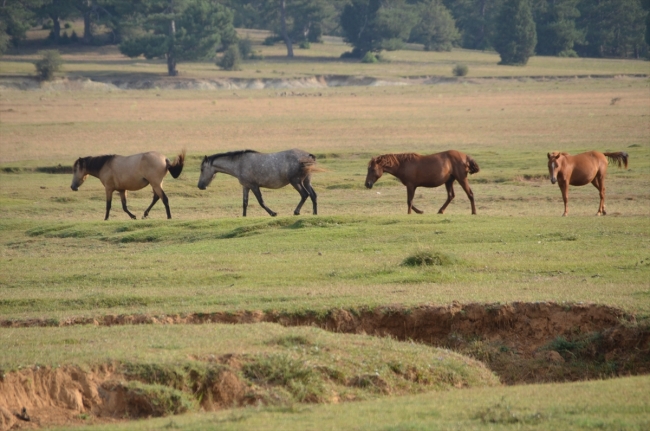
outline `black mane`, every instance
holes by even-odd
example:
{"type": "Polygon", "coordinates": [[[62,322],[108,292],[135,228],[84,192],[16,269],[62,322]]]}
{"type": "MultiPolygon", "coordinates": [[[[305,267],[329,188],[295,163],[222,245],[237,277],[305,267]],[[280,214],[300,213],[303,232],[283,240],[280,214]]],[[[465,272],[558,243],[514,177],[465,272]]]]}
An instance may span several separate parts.
{"type": "Polygon", "coordinates": [[[258,153],[257,151],[248,149],[246,150],[232,151],[228,152],[215,154],[207,157],[208,160],[211,164],[215,159],[220,158],[227,157],[232,159],[248,153],[258,153]]]}
{"type": "Polygon", "coordinates": [[[93,157],[88,157],[80,158],[75,162],[74,166],[76,169],[77,165],[80,169],[84,169],[90,173],[97,173],[101,170],[104,165],[115,157],[115,153],[111,155],[105,155],[93,157]]]}

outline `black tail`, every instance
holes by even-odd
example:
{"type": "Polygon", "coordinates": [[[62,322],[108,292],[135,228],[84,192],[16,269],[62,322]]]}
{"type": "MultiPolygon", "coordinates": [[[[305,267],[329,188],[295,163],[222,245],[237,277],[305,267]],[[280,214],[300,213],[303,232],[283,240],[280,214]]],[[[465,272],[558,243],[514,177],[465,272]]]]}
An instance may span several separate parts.
{"type": "Polygon", "coordinates": [[[473,174],[479,172],[480,170],[479,166],[478,165],[474,159],[469,156],[466,156],[466,162],[468,166],[469,172],[469,174],[473,174]]]}
{"type": "Polygon", "coordinates": [[[181,153],[180,153],[172,164],[168,159],[166,160],[167,166],[168,171],[169,171],[173,178],[178,178],[182,171],[184,164],[186,154],[186,150],[184,148],[181,153]]]}
{"type": "Polygon", "coordinates": [[[624,166],[627,170],[628,164],[628,153],[624,152],[615,152],[613,153],[603,153],[610,161],[614,163],[620,168],[624,165],[624,166]]]}

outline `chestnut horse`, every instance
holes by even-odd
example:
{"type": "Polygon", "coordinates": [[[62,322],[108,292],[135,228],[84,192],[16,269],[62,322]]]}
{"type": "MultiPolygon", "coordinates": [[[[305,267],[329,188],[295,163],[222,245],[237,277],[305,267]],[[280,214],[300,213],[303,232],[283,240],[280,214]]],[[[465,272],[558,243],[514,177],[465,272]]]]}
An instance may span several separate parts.
{"type": "Polygon", "coordinates": [[[368,172],[365,185],[368,189],[372,188],[374,183],[381,177],[384,172],[388,172],[398,178],[407,187],[407,196],[408,214],[411,214],[411,209],[420,214],[424,213],[411,204],[417,187],[425,187],[434,188],[444,184],[447,191],[447,200],[437,213],[442,214],[455,196],[453,184],[456,180],[466,193],[471,203],[472,214],[476,214],[474,196],[469,184],[467,175],[479,172],[479,166],[472,157],[458,151],[451,150],[443,152],[424,156],[414,153],[388,154],[378,156],[371,159],[368,166],[368,172]]]}
{"type": "Polygon", "coordinates": [[[162,188],[163,179],[169,170],[173,178],[178,178],[184,166],[185,150],[183,150],[172,163],[160,153],[153,152],[142,153],[125,157],[118,155],[104,155],[96,157],[87,157],[76,159],[73,168],[73,177],[71,189],[76,192],[89,175],[96,177],[101,181],[105,188],[106,194],[106,211],[104,220],[108,220],[111,207],[112,195],[114,191],[118,191],[120,195],[123,209],[133,220],[137,217],[129,211],[126,204],[127,191],[135,191],[143,188],[150,184],[154,192],[153,201],[144,213],[143,218],[147,218],[149,212],[156,202],[161,198],[165,207],[168,219],[172,219],[167,197],[162,188]]]}
{"type": "Polygon", "coordinates": [[[602,153],[595,151],[591,151],[573,156],[563,152],[553,152],[547,154],[549,174],[553,185],[557,182],[561,191],[564,203],[564,211],[563,216],[567,216],[568,212],[567,206],[569,185],[578,186],[582,186],[591,183],[600,191],[600,204],[596,216],[606,215],[605,206],[605,187],[604,183],[608,164],[608,159],[617,164],[619,168],[623,165],[627,168],[628,164],[628,154],[624,152],[602,153]]]}

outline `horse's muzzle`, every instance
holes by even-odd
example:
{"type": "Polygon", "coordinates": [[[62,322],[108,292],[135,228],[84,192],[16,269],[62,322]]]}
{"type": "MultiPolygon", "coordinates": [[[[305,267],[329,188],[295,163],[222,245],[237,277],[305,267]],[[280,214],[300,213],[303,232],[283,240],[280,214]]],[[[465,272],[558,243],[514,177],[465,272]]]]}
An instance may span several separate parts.
{"type": "Polygon", "coordinates": [[[371,189],[372,189],[373,185],[373,183],[369,181],[365,183],[366,188],[371,189]]]}
{"type": "Polygon", "coordinates": [[[551,177],[551,182],[552,184],[556,184],[557,180],[554,176],[552,179],[551,177]]]}
{"type": "Polygon", "coordinates": [[[200,184],[196,186],[201,190],[206,190],[206,186],[204,185],[200,184]]]}
{"type": "Polygon", "coordinates": [[[72,186],[71,185],[71,189],[74,191],[78,191],[78,187],[72,186]]]}

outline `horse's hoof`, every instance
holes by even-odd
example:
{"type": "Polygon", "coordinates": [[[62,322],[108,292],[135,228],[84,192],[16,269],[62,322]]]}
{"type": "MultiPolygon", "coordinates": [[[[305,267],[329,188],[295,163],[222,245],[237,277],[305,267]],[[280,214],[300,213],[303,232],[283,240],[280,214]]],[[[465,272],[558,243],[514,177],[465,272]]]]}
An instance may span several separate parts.
{"type": "Polygon", "coordinates": [[[296,216],[300,215],[300,212],[293,211],[295,212],[293,214],[296,216]]]}
{"type": "Polygon", "coordinates": [[[270,213],[270,214],[272,217],[276,217],[277,215],[277,213],[273,212],[274,213],[270,213]]]}

